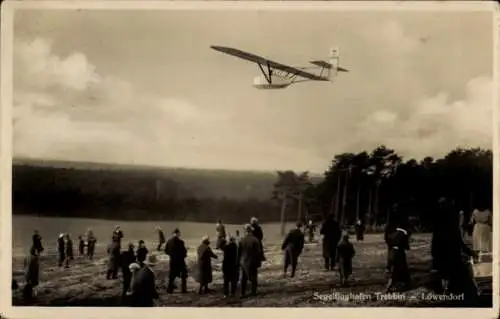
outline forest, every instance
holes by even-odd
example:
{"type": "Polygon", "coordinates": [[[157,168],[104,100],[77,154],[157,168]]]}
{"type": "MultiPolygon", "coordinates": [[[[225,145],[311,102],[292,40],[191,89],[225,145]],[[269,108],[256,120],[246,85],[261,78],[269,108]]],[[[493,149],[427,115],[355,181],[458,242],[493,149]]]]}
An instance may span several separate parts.
{"type": "Polygon", "coordinates": [[[478,148],[453,150],[441,158],[427,157],[421,160],[405,159],[394,150],[384,146],[379,146],[370,152],[344,153],[333,156],[331,164],[320,179],[306,172],[280,171],[274,173],[189,170],[116,169],[107,166],[87,167],[65,167],[46,164],[38,166],[36,162],[26,163],[13,163],[13,213],[30,215],[76,217],[128,220],[184,220],[212,222],[219,217],[228,223],[244,223],[252,216],[256,216],[263,222],[313,219],[319,222],[326,214],[335,214],[343,224],[352,224],[359,218],[371,225],[386,223],[389,209],[396,203],[401,212],[406,214],[424,228],[429,224],[439,198],[444,197],[453,202],[457,210],[463,210],[467,217],[474,208],[492,206],[493,168],[492,151],[478,148]]]}

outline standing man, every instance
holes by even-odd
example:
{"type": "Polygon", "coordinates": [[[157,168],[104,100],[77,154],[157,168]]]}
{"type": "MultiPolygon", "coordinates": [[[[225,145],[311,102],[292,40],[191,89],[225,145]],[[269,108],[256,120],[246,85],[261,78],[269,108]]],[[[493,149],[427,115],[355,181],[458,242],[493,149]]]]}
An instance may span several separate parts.
{"type": "Polygon", "coordinates": [[[284,240],[281,247],[284,252],[284,276],[286,279],[287,270],[289,265],[291,264],[292,270],[291,275],[292,279],[295,275],[298,262],[298,259],[303,250],[304,244],[304,235],[301,230],[302,225],[299,221],[296,225],[296,228],[290,231],[284,240]]]}
{"type": "Polygon", "coordinates": [[[326,271],[334,270],[336,257],[337,245],[341,238],[341,231],[339,223],[335,219],[334,215],[331,213],[323,223],[320,232],[323,238],[322,246],[323,250],[324,266],[326,271]]]}
{"type": "Polygon", "coordinates": [[[312,243],[314,239],[314,235],[316,228],[312,220],[309,220],[307,226],[306,226],[308,234],[308,239],[310,243],[312,243]]]}
{"type": "Polygon", "coordinates": [[[253,234],[254,230],[251,225],[246,224],[245,227],[245,236],[240,240],[238,248],[238,257],[239,263],[242,269],[241,288],[241,296],[243,299],[246,295],[246,286],[249,279],[251,283],[251,295],[257,295],[258,279],[258,269],[261,265],[261,260],[262,256],[261,249],[261,244],[257,238],[253,234]]]}
{"type": "Polygon", "coordinates": [[[356,241],[363,241],[364,239],[365,226],[361,219],[358,219],[358,220],[355,227],[356,227],[356,241]]]}
{"type": "Polygon", "coordinates": [[[38,256],[40,253],[44,251],[44,250],[42,242],[42,238],[40,235],[38,230],[34,230],[34,233],[32,237],[33,245],[32,247],[36,250],[38,256]]]}
{"type": "Polygon", "coordinates": [[[112,240],[115,242],[117,242],[121,249],[121,241],[124,236],[124,235],[119,225],[116,225],[115,229],[112,236],[112,240]]]}
{"type": "Polygon", "coordinates": [[[94,255],[95,251],[95,248],[97,240],[93,233],[94,232],[90,229],[88,229],[87,234],[87,256],[89,260],[93,260],[94,255]]]}
{"type": "Polygon", "coordinates": [[[65,251],[66,255],[65,264],[65,268],[69,268],[69,266],[70,260],[74,260],[73,247],[73,242],[71,238],[69,233],[65,234],[65,251]]]}
{"type": "Polygon", "coordinates": [[[264,256],[263,241],[263,237],[264,237],[262,228],[259,224],[258,220],[256,217],[252,217],[251,220],[252,234],[256,237],[259,242],[260,245],[261,261],[265,261],[266,259],[265,254],[264,256]]]}
{"type": "Polygon", "coordinates": [[[221,244],[221,243],[225,242],[226,238],[226,231],[225,227],[220,219],[217,222],[216,226],[217,238],[216,245],[216,249],[222,249],[221,244]]]}
{"type": "Polygon", "coordinates": [[[58,238],[57,243],[58,255],[59,257],[58,262],[58,266],[61,267],[62,267],[64,262],[66,258],[66,253],[65,244],[64,235],[65,234],[61,233],[58,238]]]}
{"type": "Polygon", "coordinates": [[[395,232],[397,227],[398,221],[400,218],[399,206],[397,203],[393,204],[389,213],[388,219],[384,232],[384,240],[386,244],[387,250],[386,272],[390,272],[391,264],[390,266],[391,260],[390,262],[391,249],[391,245],[389,237],[395,232]]]}
{"type": "Polygon", "coordinates": [[[162,246],[166,243],[166,241],[164,233],[158,225],[156,228],[156,229],[158,233],[159,241],[159,243],[157,247],[157,251],[160,252],[162,250],[162,246]]]}
{"type": "Polygon", "coordinates": [[[187,258],[187,250],[185,246],[184,242],[180,237],[181,234],[179,229],[176,228],[171,239],[169,239],[165,247],[165,253],[170,257],[170,261],[169,278],[167,290],[168,293],[173,293],[174,287],[174,282],[177,277],[181,277],[181,292],[186,294],[187,290],[187,267],[185,261],[186,256],[187,258]]]}
{"type": "Polygon", "coordinates": [[[238,246],[234,237],[230,235],[229,243],[223,243],[222,248],[224,257],[223,258],[222,266],[224,294],[225,298],[229,295],[229,288],[231,291],[231,295],[234,296],[236,292],[237,285],[239,278],[239,271],[238,250],[238,246]]]}

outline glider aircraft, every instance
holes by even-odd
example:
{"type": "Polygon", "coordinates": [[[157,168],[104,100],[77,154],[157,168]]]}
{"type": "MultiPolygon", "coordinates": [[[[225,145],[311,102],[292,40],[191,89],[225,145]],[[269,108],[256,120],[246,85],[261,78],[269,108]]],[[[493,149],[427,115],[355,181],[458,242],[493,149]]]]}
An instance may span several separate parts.
{"type": "Polygon", "coordinates": [[[257,64],[262,74],[254,79],[253,86],[259,89],[283,89],[295,83],[310,81],[330,81],[336,76],[338,72],[348,72],[348,70],[339,66],[339,49],[335,48],[331,49],[328,61],[322,60],[309,61],[316,67],[294,67],[275,62],[263,57],[234,48],[222,46],[211,46],[211,48],[217,51],[243,59],[257,64]],[[321,70],[318,74],[305,71],[312,68],[321,70]]]}

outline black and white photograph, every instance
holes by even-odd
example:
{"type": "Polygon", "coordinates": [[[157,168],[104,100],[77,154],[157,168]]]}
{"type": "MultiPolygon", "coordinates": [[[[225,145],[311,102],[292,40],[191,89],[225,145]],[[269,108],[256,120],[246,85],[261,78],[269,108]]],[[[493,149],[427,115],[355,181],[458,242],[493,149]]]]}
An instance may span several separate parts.
{"type": "Polygon", "coordinates": [[[341,4],[290,3],[206,2],[201,5],[153,5],[147,1],[128,2],[126,8],[109,1],[96,1],[91,5],[76,1],[64,6],[8,2],[4,7],[2,49],[2,63],[11,61],[10,76],[2,74],[2,93],[13,91],[2,103],[2,123],[11,122],[10,144],[2,143],[2,172],[7,172],[11,188],[2,188],[2,227],[2,277],[11,278],[11,308],[68,307],[270,307],[278,308],[331,307],[493,308],[493,218],[494,88],[494,36],[496,28],[493,7],[487,4],[377,5],[376,1],[341,4]]]}

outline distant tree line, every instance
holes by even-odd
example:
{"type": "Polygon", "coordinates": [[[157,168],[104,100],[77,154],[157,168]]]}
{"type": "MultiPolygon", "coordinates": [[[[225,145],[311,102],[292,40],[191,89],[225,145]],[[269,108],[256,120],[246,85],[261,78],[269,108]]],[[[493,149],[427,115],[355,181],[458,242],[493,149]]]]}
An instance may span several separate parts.
{"type": "Polygon", "coordinates": [[[297,210],[297,219],[320,219],[329,214],[334,214],[342,224],[353,224],[359,219],[372,226],[386,223],[392,206],[397,204],[399,214],[403,214],[423,229],[429,227],[439,199],[444,197],[452,202],[457,210],[463,210],[467,218],[474,208],[492,208],[493,166],[491,151],[478,148],[468,149],[455,149],[442,158],[438,159],[427,157],[420,161],[413,159],[405,160],[393,150],[381,145],[371,152],[345,153],[335,156],[321,183],[313,185],[307,182],[307,172],[299,174],[289,171],[279,173],[274,193],[276,198],[296,206],[304,206],[297,210]]]}
{"type": "Polygon", "coordinates": [[[264,221],[279,220],[279,212],[270,198],[273,176],[269,177],[264,174],[231,174],[224,172],[225,176],[207,176],[203,171],[196,184],[196,171],[190,171],[181,176],[171,178],[165,175],[176,175],[170,172],[155,172],[136,170],[124,170],[45,167],[30,165],[13,165],[13,214],[68,217],[80,217],[125,220],[172,220],[213,221],[220,217],[227,223],[248,221],[253,215],[264,221]],[[258,196],[262,190],[247,191],[248,185],[268,187],[267,197],[258,196]],[[223,192],[229,186],[233,185],[231,197],[212,195],[223,192]]]}
{"type": "Polygon", "coordinates": [[[190,172],[189,187],[180,178],[170,178],[165,173],[122,170],[43,167],[32,165],[13,165],[13,214],[20,214],[130,220],[186,220],[212,222],[219,217],[228,223],[244,223],[254,215],[264,222],[313,219],[319,221],[327,214],[335,214],[343,224],[351,224],[360,218],[370,225],[385,224],[391,206],[397,203],[402,214],[406,214],[424,228],[429,224],[439,198],[444,197],[454,202],[456,210],[464,210],[467,217],[474,208],[479,206],[492,207],[492,151],[477,148],[471,149],[455,149],[439,160],[427,157],[420,161],[412,159],[406,160],[389,147],[381,146],[370,152],[336,154],[321,181],[313,181],[307,172],[280,171],[275,178],[275,184],[267,177],[260,177],[239,175],[231,180],[226,174],[223,180],[214,181],[206,177],[196,185],[192,183],[197,177],[190,172]],[[268,189],[269,196],[249,196],[245,189],[248,184],[268,189]],[[216,193],[224,193],[229,184],[234,196],[230,197],[208,195],[202,188],[215,188],[216,193]]]}

